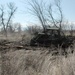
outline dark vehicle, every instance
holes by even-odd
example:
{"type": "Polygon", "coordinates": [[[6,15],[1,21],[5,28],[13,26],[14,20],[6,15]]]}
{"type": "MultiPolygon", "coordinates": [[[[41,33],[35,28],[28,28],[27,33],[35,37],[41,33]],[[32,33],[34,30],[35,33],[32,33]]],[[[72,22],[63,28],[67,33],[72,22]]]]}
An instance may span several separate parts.
{"type": "Polygon", "coordinates": [[[49,28],[45,30],[47,31],[46,32],[38,33],[36,36],[31,39],[30,44],[32,46],[48,46],[53,45],[57,47],[59,46],[66,47],[70,46],[73,42],[73,41],[72,37],[67,36],[66,37],[62,31],[61,32],[59,28],[49,28]]]}

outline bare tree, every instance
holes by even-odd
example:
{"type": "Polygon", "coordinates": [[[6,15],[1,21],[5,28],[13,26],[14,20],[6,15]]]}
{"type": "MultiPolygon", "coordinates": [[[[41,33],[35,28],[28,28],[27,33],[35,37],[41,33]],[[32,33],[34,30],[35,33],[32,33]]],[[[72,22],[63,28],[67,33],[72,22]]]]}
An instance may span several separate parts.
{"type": "Polygon", "coordinates": [[[62,28],[63,16],[61,5],[61,0],[55,0],[55,3],[58,9],[59,15],[60,17],[58,22],[59,24],[60,30],[62,30],[62,28]]]}
{"type": "Polygon", "coordinates": [[[52,22],[50,23],[57,27],[56,21],[53,16],[52,6],[51,3],[48,7],[48,11],[47,9],[48,13],[48,21],[52,22]]]}
{"type": "MultiPolygon", "coordinates": [[[[2,6],[0,7],[1,15],[0,13],[1,25],[2,25],[6,36],[7,36],[7,31],[9,24],[10,26],[10,21],[11,21],[13,16],[16,11],[17,7],[15,7],[14,3],[10,3],[7,5],[9,10],[8,13],[8,18],[5,18],[5,13],[4,9],[5,11],[4,6],[2,6]]],[[[7,15],[7,14],[6,13],[6,15],[7,15]]]]}
{"type": "MultiPolygon", "coordinates": [[[[59,19],[57,18],[57,19],[54,18],[54,15],[55,13],[53,13],[53,9],[52,6],[54,6],[51,3],[46,5],[46,6],[45,3],[43,2],[43,0],[41,0],[41,2],[38,2],[38,0],[31,0],[31,2],[29,2],[30,6],[33,7],[29,10],[34,13],[33,13],[38,19],[40,22],[42,26],[45,33],[46,28],[48,24],[50,26],[52,23],[55,26],[61,29],[60,30],[62,29],[62,22],[63,22],[63,14],[62,14],[62,9],[61,9],[61,0],[54,0],[55,4],[54,4],[57,9],[57,13],[60,13],[58,15],[60,17],[59,19]]],[[[56,15],[57,15],[57,14],[56,15]]]]}
{"type": "MultiPolygon", "coordinates": [[[[62,29],[63,15],[61,5],[61,1],[59,0],[54,0],[55,2],[55,6],[57,9],[57,11],[55,13],[57,12],[59,17],[59,19],[57,18],[56,20],[54,17],[52,6],[52,4],[49,4],[47,11],[48,11],[48,16],[49,18],[47,19],[51,22],[52,22],[53,25],[61,29],[59,30],[63,30],[62,29]],[[50,20],[51,20],[52,21],[50,21],[50,20]]],[[[56,15],[57,15],[57,14],[56,13],[56,15]]]]}
{"type": "Polygon", "coordinates": [[[43,1],[39,3],[37,0],[31,0],[31,2],[29,2],[29,5],[33,8],[29,10],[32,11],[35,16],[37,17],[40,22],[41,26],[42,24],[43,30],[44,32],[46,29],[46,25],[45,27],[46,23],[45,14],[44,8],[44,4],[43,1]]]}

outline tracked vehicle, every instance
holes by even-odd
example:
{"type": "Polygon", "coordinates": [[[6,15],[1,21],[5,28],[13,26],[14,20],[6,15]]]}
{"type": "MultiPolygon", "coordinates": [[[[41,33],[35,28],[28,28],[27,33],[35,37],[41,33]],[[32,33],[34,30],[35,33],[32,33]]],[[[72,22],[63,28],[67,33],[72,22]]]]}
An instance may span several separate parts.
{"type": "Polygon", "coordinates": [[[57,47],[59,46],[63,47],[67,47],[73,44],[74,38],[71,36],[65,36],[65,35],[62,31],[61,32],[59,28],[47,28],[45,32],[39,33],[31,39],[30,44],[32,46],[48,46],[46,47],[53,45],[57,47]]]}

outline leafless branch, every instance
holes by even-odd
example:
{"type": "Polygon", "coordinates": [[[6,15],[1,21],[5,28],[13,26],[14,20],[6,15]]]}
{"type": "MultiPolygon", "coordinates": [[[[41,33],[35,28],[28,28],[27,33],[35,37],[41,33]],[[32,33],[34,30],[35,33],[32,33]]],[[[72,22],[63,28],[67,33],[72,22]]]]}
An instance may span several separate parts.
{"type": "Polygon", "coordinates": [[[35,0],[31,1],[33,2],[29,2],[29,4],[32,8],[33,13],[34,13],[40,22],[45,32],[45,27],[46,29],[45,24],[45,20],[46,22],[45,18],[43,6],[42,2],[41,5],[35,0]]]}
{"type": "Polygon", "coordinates": [[[1,6],[0,8],[1,14],[0,15],[1,23],[3,27],[4,31],[7,37],[7,31],[8,25],[9,25],[12,18],[17,9],[17,7],[14,7],[16,6],[12,3],[9,3],[8,6],[9,11],[8,12],[9,15],[6,22],[5,19],[5,13],[4,9],[5,11],[4,6],[1,6]]]}

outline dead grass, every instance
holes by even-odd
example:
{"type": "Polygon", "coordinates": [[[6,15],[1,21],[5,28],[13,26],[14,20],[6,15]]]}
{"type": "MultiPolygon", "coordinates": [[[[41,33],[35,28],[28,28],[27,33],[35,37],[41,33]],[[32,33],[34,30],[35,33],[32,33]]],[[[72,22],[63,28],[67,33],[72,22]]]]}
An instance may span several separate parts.
{"type": "Polygon", "coordinates": [[[27,43],[28,44],[33,36],[28,33],[21,33],[23,34],[16,33],[12,33],[7,35],[7,37],[6,37],[2,34],[0,32],[0,40],[4,40],[15,41],[22,41],[23,43],[27,43]]]}
{"type": "MultiPolygon", "coordinates": [[[[52,54],[53,53],[49,51],[53,49],[48,48],[50,49],[44,48],[32,48],[34,49],[29,48],[32,50],[24,50],[26,49],[18,50],[12,50],[14,49],[8,50],[8,52],[7,53],[1,52],[0,53],[0,74],[3,75],[75,75],[75,51],[73,54],[69,54],[66,59],[65,56],[61,56],[61,49],[59,50],[58,48],[58,51],[60,51],[60,55],[56,55],[56,53],[53,57],[52,54]]],[[[7,39],[12,41],[17,40],[15,41],[22,40],[22,36],[16,35],[12,35],[11,37],[10,35],[7,39]]],[[[29,39],[32,37],[27,34],[23,40],[25,40],[25,42],[29,42],[29,39]]],[[[3,39],[3,36],[5,40],[6,39],[3,35],[2,38],[0,35],[0,39],[3,39]]],[[[69,47],[68,51],[70,52],[71,50],[69,47]]]]}
{"type": "Polygon", "coordinates": [[[25,49],[23,50],[10,51],[4,54],[0,54],[2,55],[1,58],[1,68],[2,66],[1,71],[1,75],[75,75],[75,53],[73,54],[69,54],[67,58],[64,57],[66,56],[52,56],[49,52],[48,54],[48,50],[45,49],[41,50],[34,50],[36,51],[31,50],[27,50],[27,52],[25,49]]]}

